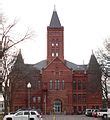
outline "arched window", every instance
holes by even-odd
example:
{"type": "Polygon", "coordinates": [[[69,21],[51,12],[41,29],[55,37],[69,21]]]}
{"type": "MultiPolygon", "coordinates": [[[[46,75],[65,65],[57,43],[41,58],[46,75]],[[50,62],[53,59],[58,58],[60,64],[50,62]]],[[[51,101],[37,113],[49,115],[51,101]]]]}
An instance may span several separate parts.
{"type": "Polygon", "coordinates": [[[76,90],[76,80],[73,80],[73,90],[76,90]]]}
{"type": "Polygon", "coordinates": [[[54,81],[50,80],[49,85],[49,89],[53,89],[53,82],[54,81]]]}
{"type": "Polygon", "coordinates": [[[62,90],[66,89],[65,88],[65,84],[63,79],[62,81],[62,90]]]}
{"type": "Polygon", "coordinates": [[[56,56],[55,55],[52,51],[52,57],[56,56]]]}
{"type": "Polygon", "coordinates": [[[81,80],[78,80],[78,90],[79,90],[83,89],[81,88],[82,86],[81,80]]]}
{"type": "Polygon", "coordinates": [[[55,89],[58,90],[60,89],[60,81],[59,80],[55,80],[55,89]]]}
{"type": "Polygon", "coordinates": [[[58,43],[56,43],[56,46],[58,46],[58,43]]]}
{"type": "Polygon", "coordinates": [[[54,46],[54,43],[52,43],[52,46],[54,46]]]}
{"type": "Polygon", "coordinates": [[[58,99],[54,101],[54,103],[53,108],[55,113],[60,113],[62,110],[62,104],[61,100],[58,99]]]}
{"type": "Polygon", "coordinates": [[[57,58],[58,56],[58,51],[56,54],[57,58]]]}

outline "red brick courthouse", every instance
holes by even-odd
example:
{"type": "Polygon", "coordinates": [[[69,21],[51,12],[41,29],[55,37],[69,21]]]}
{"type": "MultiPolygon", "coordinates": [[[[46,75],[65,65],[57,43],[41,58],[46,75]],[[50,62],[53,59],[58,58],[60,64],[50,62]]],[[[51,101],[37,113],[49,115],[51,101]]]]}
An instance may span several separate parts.
{"type": "Polygon", "coordinates": [[[99,65],[94,55],[95,54],[92,54],[88,65],[78,65],[68,61],[64,59],[64,28],[61,24],[56,11],[54,9],[52,16],[50,23],[50,24],[47,28],[47,59],[40,62],[36,64],[25,64],[22,57],[21,52],[19,52],[18,56],[10,74],[10,82],[9,95],[10,111],[14,111],[20,108],[25,108],[29,107],[34,108],[40,108],[43,112],[44,113],[50,114],[53,110],[53,108],[56,113],[65,113],[70,114],[85,110],[87,108],[98,108],[102,107],[102,100],[101,79],[101,73],[99,65]],[[27,88],[27,83],[31,83],[31,88],[27,88]]]}

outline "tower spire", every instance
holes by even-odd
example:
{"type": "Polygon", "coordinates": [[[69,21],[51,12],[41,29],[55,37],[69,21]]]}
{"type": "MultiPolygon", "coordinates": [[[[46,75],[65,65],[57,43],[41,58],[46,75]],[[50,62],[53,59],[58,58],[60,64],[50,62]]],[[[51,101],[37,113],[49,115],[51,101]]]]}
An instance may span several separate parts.
{"type": "Polygon", "coordinates": [[[54,58],[59,57],[60,60],[64,61],[64,37],[63,33],[64,29],[63,26],[61,26],[59,18],[57,14],[57,12],[55,8],[55,4],[54,7],[54,8],[52,16],[50,23],[50,24],[47,28],[48,32],[47,30],[47,63],[50,63],[54,58]]]}
{"type": "Polygon", "coordinates": [[[54,4],[54,8],[52,16],[49,27],[56,28],[60,28],[61,26],[61,24],[57,13],[55,5],[54,4]]]}
{"type": "Polygon", "coordinates": [[[56,11],[56,5],[54,3],[54,11],[56,11]]]}

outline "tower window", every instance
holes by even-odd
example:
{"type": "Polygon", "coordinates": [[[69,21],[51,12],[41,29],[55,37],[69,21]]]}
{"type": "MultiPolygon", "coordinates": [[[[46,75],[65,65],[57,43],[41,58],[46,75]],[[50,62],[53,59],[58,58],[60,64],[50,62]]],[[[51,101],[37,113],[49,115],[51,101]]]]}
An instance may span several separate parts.
{"type": "Polygon", "coordinates": [[[54,43],[52,43],[52,46],[54,46],[54,43]]]}
{"type": "Polygon", "coordinates": [[[58,53],[56,53],[56,56],[58,56],[58,53]]]}
{"type": "Polygon", "coordinates": [[[52,57],[54,57],[54,55],[56,54],[52,53],[52,57]]]}
{"type": "Polygon", "coordinates": [[[58,43],[56,43],[56,46],[58,46],[58,43]]]}

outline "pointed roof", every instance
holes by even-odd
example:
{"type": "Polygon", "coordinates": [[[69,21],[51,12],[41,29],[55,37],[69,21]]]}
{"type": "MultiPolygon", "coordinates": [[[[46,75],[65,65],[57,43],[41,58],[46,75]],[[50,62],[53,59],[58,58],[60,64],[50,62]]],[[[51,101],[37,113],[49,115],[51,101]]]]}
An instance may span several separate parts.
{"type": "MultiPolygon", "coordinates": [[[[46,64],[48,65],[43,68],[46,69],[51,65],[55,62],[53,61],[61,61],[59,62],[57,63],[62,63],[65,67],[66,69],[71,70],[73,69],[71,69],[67,66],[66,65],[59,57],[55,57],[49,64],[46,64]]],[[[62,68],[63,67],[59,68],[62,69],[62,68]]]]}
{"type": "Polygon", "coordinates": [[[20,49],[16,59],[12,69],[15,69],[13,70],[18,69],[19,69],[23,67],[24,63],[24,61],[22,57],[21,51],[20,49]]]}
{"type": "Polygon", "coordinates": [[[18,54],[16,62],[23,63],[24,65],[24,61],[22,56],[21,49],[20,49],[18,54]]]}
{"type": "Polygon", "coordinates": [[[62,27],[61,26],[61,24],[56,10],[54,9],[50,23],[49,27],[56,28],[62,27]]]}
{"type": "Polygon", "coordinates": [[[88,68],[89,71],[100,71],[100,67],[99,63],[98,63],[96,58],[94,54],[92,53],[89,63],[88,68]]]}

